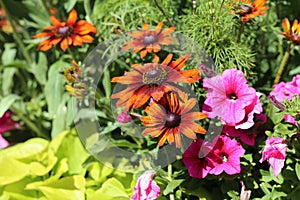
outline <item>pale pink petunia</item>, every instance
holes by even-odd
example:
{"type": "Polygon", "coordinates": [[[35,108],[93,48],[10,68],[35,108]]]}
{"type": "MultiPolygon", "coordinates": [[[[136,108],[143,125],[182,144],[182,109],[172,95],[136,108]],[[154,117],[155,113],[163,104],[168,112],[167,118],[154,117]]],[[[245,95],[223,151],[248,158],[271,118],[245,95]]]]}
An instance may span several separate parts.
{"type": "Polygon", "coordinates": [[[219,116],[225,125],[232,126],[238,126],[236,128],[247,129],[254,125],[253,118],[255,113],[257,114],[262,112],[262,108],[259,101],[259,94],[257,94],[254,88],[248,86],[247,81],[244,77],[242,71],[235,69],[228,69],[223,72],[222,76],[218,75],[214,77],[210,78],[205,78],[203,81],[203,87],[207,90],[206,99],[204,103],[203,110],[205,112],[207,112],[209,117],[212,118],[219,116]]]}
{"type": "Polygon", "coordinates": [[[210,153],[213,146],[212,144],[199,138],[197,141],[192,142],[188,148],[184,153],[182,159],[184,164],[187,168],[190,176],[196,178],[205,178],[208,174],[211,169],[212,169],[213,165],[210,160],[210,156],[208,154],[210,153]]]}
{"type": "Polygon", "coordinates": [[[217,141],[212,151],[214,152],[212,152],[214,156],[213,163],[214,161],[214,167],[208,173],[218,175],[224,172],[230,175],[237,174],[241,172],[240,161],[240,157],[244,155],[245,151],[241,145],[241,144],[237,142],[237,141],[226,136],[219,136],[214,139],[214,140],[218,140],[217,141]]]}
{"type": "Polygon", "coordinates": [[[131,197],[130,200],[153,200],[157,199],[160,194],[160,189],[156,182],[153,179],[155,173],[153,170],[149,170],[145,172],[138,178],[135,188],[134,186],[134,193],[131,197]]]}
{"type": "Polygon", "coordinates": [[[282,138],[272,137],[274,138],[267,138],[265,147],[262,154],[262,158],[260,160],[261,163],[266,160],[267,160],[269,165],[271,166],[274,171],[274,176],[277,177],[278,177],[279,174],[284,166],[286,156],[287,142],[287,141],[282,138]]]}
{"type": "Polygon", "coordinates": [[[2,134],[5,132],[11,131],[12,130],[19,129],[21,128],[20,124],[12,120],[11,117],[12,112],[10,111],[6,111],[0,119],[0,149],[5,147],[9,146],[9,143],[3,138],[2,134]]]}

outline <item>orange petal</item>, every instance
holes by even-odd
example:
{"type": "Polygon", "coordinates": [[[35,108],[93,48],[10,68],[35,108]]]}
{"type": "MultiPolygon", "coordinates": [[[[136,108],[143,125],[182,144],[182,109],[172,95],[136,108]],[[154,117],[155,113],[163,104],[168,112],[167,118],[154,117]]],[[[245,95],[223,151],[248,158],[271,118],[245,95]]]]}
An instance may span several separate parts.
{"type": "Polygon", "coordinates": [[[207,118],[207,114],[206,113],[198,112],[191,112],[189,113],[184,113],[182,116],[181,120],[184,121],[188,121],[199,120],[207,118]]]}
{"type": "Polygon", "coordinates": [[[178,148],[180,148],[181,144],[181,137],[179,133],[174,133],[175,139],[175,146],[178,148]]]}
{"type": "Polygon", "coordinates": [[[168,65],[172,59],[173,55],[174,54],[169,54],[161,64],[164,65],[168,65]]]}
{"type": "Polygon", "coordinates": [[[68,43],[68,40],[67,39],[63,39],[61,43],[60,44],[61,49],[64,51],[67,51],[65,50],[69,47],[68,43]]]}
{"type": "Polygon", "coordinates": [[[68,17],[67,24],[67,26],[72,26],[76,23],[77,17],[77,13],[75,9],[73,9],[70,13],[68,17]]]}
{"type": "Polygon", "coordinates": [[[200,70],[196,69],[190,69],[192,70],[187,70],[181,71],[181,74],[187,79],[188,83],[194,83],[200,80],[201,78],[200,74],[200,70]]]}
{"type": "Polygon", "coordinates": [[[282,22],[282,25],[285,33],[287,34],[291,34],[290,22],[289,21],[287,18],[284,18],[282,22]]]}
{"type": "Polygon", "coordinates": [[[55,34],[52,32],[42,32],[37,34],[31,37],[35,38],[40,38],[45,37],[52,36],[55,34]]]}
{"type": "Polygon", "coordinates": [[[190,54],[186,54],[185,56],[180,58],[175,61],[174,61],[170,64],[170,68],[171,67],[175,69],[178,70],[185,66],[186,65],[186,61],[192,56],[190,54]]]}
{"type": "Polygon", "coordinates": [[[82,41],[81,37],[75,34],[71,34],[73,35],[71,36],[73,41],[73,45],[76,46],[82,46],[83,41],[82,41]]]}
{"type": "Polygon", "coordinates": [[[140,57],[143,58],[147,55],[147,49],[145,49],[140,52],[140,57]]]}
{"type": "Polygon", "coordinates": [[[155,29],[155,32],[158,33],[160,32],[163,26],[163,22],[161,22],[163,21],[159,22],[155,29]]]}
{"type": "Polygon", "coordinates": [[[95,39],[91,36],[89,35],[83,35],[85,36],[80,36],[83,42],[90,43],[95,39]]]}
{"type": "Polygon", "coordinates": [[[142,29],[142,30],[147,31],[149,27],[149,26],[147,23],[143,24],[142,29]]]}
{"type": "Polygon", "coordinates": [[[62,24],[56,17],[52,16],[50,16],[50,20],[52,24],[56,27],[62,26],[62,24]]]}

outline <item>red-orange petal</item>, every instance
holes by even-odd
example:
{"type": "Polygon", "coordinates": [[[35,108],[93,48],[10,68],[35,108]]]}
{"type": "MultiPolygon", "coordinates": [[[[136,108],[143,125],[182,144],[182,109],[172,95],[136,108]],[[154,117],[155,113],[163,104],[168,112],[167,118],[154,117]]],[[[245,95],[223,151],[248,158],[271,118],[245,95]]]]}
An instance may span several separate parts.
{"type": "Polygon", "coordinates": [[[56,17],[52,16],[50,16],[50,20],[52,24],[56,27],[58,27],[62,26],[62,24],[56,17]]]}
{"type": "Polygon", "coordinates": [[[73,9],[70,13],[68,17],[67,24],[67,26],[72,26],[76,23],[77,17],[77,13],[75,9],[73,9]]]}
{"type": "Polygon", "coordinates": [[[69,47],[68,43],[68,40],[67,39],[63,39],[61,43],[60,44],[61,49],[64,51],[67,51],[65,50],[69,47]]]}

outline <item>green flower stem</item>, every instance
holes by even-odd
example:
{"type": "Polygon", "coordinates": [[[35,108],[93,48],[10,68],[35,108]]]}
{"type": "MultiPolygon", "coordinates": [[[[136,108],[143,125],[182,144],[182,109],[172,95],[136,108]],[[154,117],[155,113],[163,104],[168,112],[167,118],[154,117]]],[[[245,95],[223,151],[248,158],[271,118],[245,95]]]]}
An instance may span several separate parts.
{"type": "Polygon", "coordinates": [[[31,130],[35,132],[38,137],[41,137],[49,140],[51,138],[48,135],[43,132],[29,119],[25,116],[17,109],[13,106],[10,109],[27,125],[31,130]]]}
{"type": "Polygon", "coordinates": [[[220,16],[221,11],[223,7],[225,0],[222,0],[221,4],[219,9],[218,16],[220,16]]]}
{"type": "Polygon", "coordinates": [[[73,60],[76,62],[76,58],[74,53],[73,52],[70,48],[69,46],[67,49],[73,60]]]}
{"type": "Polygon", "coordinates": [[[157,0],[153,0],[158,9],[160,10],[163,15],[166,19],[169,25],[169,26],[173,26],[173,25],[166,14],[162,8],[158,3],[157,0]]]}
{"type": "Polygon", "coordinates": [[[243,34],[244,28],[244,24],[245,24],[243,21],[240,27],[238,36],[237,41],[237,43],[240,43],[242,34],[243,34]]]}
{"type": "Polygon", "coordinates": [[[24,43],[23,43],[21,38],[19,34],[16,29],[16,27],[14,21],[13,21],[11,16],[7,9],[5,4],[4,4],[3,0],[0,0],[0,4],[1,6],[4,10],[6,14],[6,16],[8,20],[12,27],[13,31],[13,36],[16,41],[18,44],[21,50],[23,55],[27,62],[27,63],[31,65],[33,63],[29,53],[25,47],[24,43]]]}
{"type": "Polygon", "coordinates": [[[291,50],[292,46],[291,48],[292,44],[290,44],[282,60],[277,73],[274,83],[275,84],[279,83],[281,76],[288,60],[291,50]]]}
{"type": "MultiPolygon", "coordinates": [[[[170,182],[172,179],[172,166],[170,163],[168,166],[168,178],[170,182]]],[[[173,193],[174,192],[170,193],[169,197],[170,199],[171,200],[175,200],[175,197],[173,193]]]]}

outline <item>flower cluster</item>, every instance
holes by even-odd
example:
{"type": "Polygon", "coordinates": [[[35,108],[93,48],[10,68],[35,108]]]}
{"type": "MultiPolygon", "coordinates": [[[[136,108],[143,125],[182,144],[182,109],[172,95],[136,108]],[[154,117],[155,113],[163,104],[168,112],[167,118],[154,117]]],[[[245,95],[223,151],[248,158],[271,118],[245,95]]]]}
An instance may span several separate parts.
{"type": "Polygon", "coordinates": [[[241,172],[240,163],[240,157],[244,155],[245,151],[239,142],[233,139],[231,139],[227,136],[221,136],[219,137],[215,137],[213,141],[209,142],[201,139],[191,143],[189,147],[185,152],[183,156],[183,163],[187,166],[190,176],[196,178],[205,178],[209,174],[220,175],[223,171],[230,175],[237,174],[241,172]]]}
{"type": "MultiPolygon", "coordinates": [[[[126,122],[130,121],[133,118],[128,114],[131,110],[138,109],[144,109],[148,116],[143,116],[140,119],[145,127],[143,134],[155,138],[159,136],[158,145],[163,146],[166,141],[171,144],[175,142],[176,147],[180,149],[181,143],[181,133],[191,139],[196,139],[196,133],[204,134],[206,130],[194,121],[206,118],[206,114],[199,112],[192,112],[197,103],[195,98],[189,99],[187,94],[182,91],[175,83],[183,83],[187,84],[196,82],[201,78],[199,69],[195,69],[183,70],[183,69],[191,55],[187,54],[184,56],[173,61],[173,54],[170,54],[159,64],[159,58],[155,53],[153,63],[139,64],[134,64],[131,66],[133,70],[125,73],[123,76],[113,77],[112,82],[118,83],[129,86],[125,89],[111,95],[111,99],[119,99],[116,104],[119,107],[126,107],[122,113],[117,119],[126,122]]],[[[149,30],[148,24],[144,24],[142,31],[136,30],[128,34],[136,40],[126,42],[122,49],[127,50],[133,48],[133,52],[140,52],[140,57],[144,58],[146,54],[152,52],[156,53],[161,50],[160,45],[167,45],[177,40],[175,38],[167,36],[174,31],[176,27],[162,29],[163,24],[161,21],[157,26],[155,30],[149,30]]]]}

